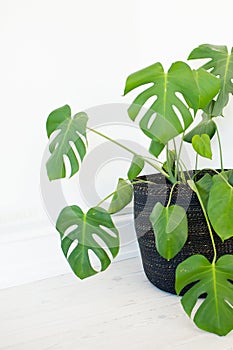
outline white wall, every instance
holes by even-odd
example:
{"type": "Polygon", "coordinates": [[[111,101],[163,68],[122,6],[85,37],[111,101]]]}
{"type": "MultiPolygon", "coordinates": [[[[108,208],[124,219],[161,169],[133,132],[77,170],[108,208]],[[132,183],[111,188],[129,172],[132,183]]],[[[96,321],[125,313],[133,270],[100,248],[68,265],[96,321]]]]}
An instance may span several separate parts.
{"type": "MultiPolygon", "coordinates": [[[[41,161],[47,141],[45,130],[45,121],[50,111],[66,103],[70,104],[74,112],[100,104],[118,102],[129,102],[128,98],[121,98],[126,76],[136,70],[160,60],[167,66],[174,60],[184,59],[192,48],[202,43],[224,44],[232,45],[232,20],[231,1],[197,0],[193,1],[177,0],[166,1],[146,0],[119,0],[115,1],[107,0],[9,0],[0,2],[0,24],[1,54],[0,58],[1,130],[0,145],[1,155],[0,194],[0,226],[1,234],[7,233],[9,225],[14,225],[15,229],[24,227],[24,223],[30,221],[37,223],[47,219],[42,206],[39,187],[41,161]]],[[[228,120],[228,124],[223,122],[224,147],[230,146],[226,157],[226,163],[232,167],[231,151],[233,143],[229,126],[233,122],[228,120]]]]}

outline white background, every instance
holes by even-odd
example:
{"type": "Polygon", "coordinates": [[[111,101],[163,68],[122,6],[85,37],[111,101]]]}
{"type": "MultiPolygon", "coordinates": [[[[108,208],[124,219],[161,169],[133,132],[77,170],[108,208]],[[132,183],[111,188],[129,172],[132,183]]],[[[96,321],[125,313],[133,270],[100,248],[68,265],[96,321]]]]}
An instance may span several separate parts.
{"type": "MultiPolygon", "coordinates": [[[[25,243],[20,246],[15,243],[23,235],[29,237],[33,230],[35,237],[43,233],[43,225],[46,221],[46,230],[54,233],[44,212],[40,194],[40,169],[43,153],[47,143],[45,124],[48,115],[53,109],[69,103],[74,113],[100,104],[131,101],[128,97],[122,97],[126,77],[132,72],[158,61],[162,61],[167,68],[172,61],[185,59],[193,48],[203,43],[232,46],[232,6],[230,0],[215,1],[205,0],[186,1],[182,0],[163,1],[149,0],[140,1],[134,0],[84,0],[0,0],[0,26],[1,48],[0,63],[1,125],[0,147],[1,151],[0,195],[0,236],[3,242],[0,260],[5,284],[22,281],[17,275],[27,274],[29,280],[32,275],[41,277],[45,276],[38,261],[56,253],[57,246],[44,244],[42,250],[34,241],[36,249],[33,254],[30,243],[26,249],[25,243]],[[17,264],[27,258],[27,272],[14,272],[17,264]],[[11,233],[11,246],[8,250],[6,243],[10,242],[3,234],[11,233]],[[37,259],[37,273],[34,266],[37,259]]],[[[225,167],[232,167],[232,120],[230,115],[233,111],[232,104],[226,111],[226,120],[221,121],[221,132],[225,157],[225,167]]],[[[54,271],[50,264],[47,269],[54,271]]]]}

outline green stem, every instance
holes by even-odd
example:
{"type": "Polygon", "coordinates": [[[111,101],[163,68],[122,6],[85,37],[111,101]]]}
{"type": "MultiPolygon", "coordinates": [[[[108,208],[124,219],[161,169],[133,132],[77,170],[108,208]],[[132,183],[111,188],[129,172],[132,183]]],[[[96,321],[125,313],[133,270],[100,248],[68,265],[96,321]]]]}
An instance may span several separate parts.
{"type": "Polygon", "coordinates": [[[195,166],[195,174],[197,172],[198,164],[198,153],[196,153],[195,166]]]}
{"type": "Polygon", "coordinates": [[[175,160],[176,164],[175,169],[175,177],[177,180],[177,178],[179,171],[179,164],[177,150],[175,140],[173,137],[173,142],[175,153],[175,160]]]}
{"type": "Polygon", "coordinates": [[[221,144],[220,135],[217,127],[217,135],[219,147],[220,159],[221,168],[222,172],[224,171],[223,160],[222,148],[221,144]]]}
{"type": "MultiPolygon", "coordinates": [[[[97,207],[98,207],[108,199],[116,193],[117,193],[117,190],[116,190],[112,192],[102,199],[96,206],[97,207]]],[[[129,183],[132,185],[139,183],[146,183],[155,185],[155,183],[151,181],[143,180],[139,179],[141,180],[134,181],[129,183]]],[[[128,186],[128,184],[126,185],[121,187],[122,190],[123,188],[128,186]]]]}
{"type": "Polygon", "coordinates": [[[98,207],[103,203],[117,192],[116,190],[114,191],[102,199],[96,206],[97,207],[98,207]]]}
{"type": "Polygon", "coordinates": [[[183,148],[183,144],[184,140],[183,141],[184,136],[184,132],[182,135],[181,142],[179,147],[178,158],[178,162],[180,160],[182,148],[183,148]]]}
{"type": "Polygon", "coordinates": [[[150,160],[155,161],[160,164],[163,165],[163,162],[155,158],[155,159],[151,157],[145,156],[143,156],[144,160],[146,159],[150,160]]]}
{"type": "Polygon", "coordinates": [[[169,176],[169,180],[173,183],[172,184],[176,183],[177,179],[176,178],[173,174],[171,165],[169,156],[169,152],[168,143],[166,146],[166,152],[167,168],[169,176]]]}
{"type": "Polygon", "coordinates": [[[209,231],[212,244],[214,253],[214,255],[212,263],[214,265],[216,263],[217,255],[216,247],[215,243],[211,226],[207,213],[200,195],[197,188],[194,183],[196,193],[201,206],[202,210],[204,214],[205,218],[208,228],[209,231]]]}
{"type": "MultiPolygon", "coordinates": [[[[190,173],[185,163],[180,159],[180,163],[184,168],[190,180],[192,180],[191,175],[190,177],[190,173]]],[[[187,182],[185,181],[184,181],[185,183],[187,182]]]]}
{"type": "MultiPolygon", "coordinates": [[[[124,149],[135,156],[139,156],[137,153],[130,149],[126,146],[113,139],[102,133],[94,129],[87,127],[88,130],[110,141],[120,147],[124,149]]],[[[150,165],[154,168],[161,173],[171,181],[173,180],[169,178],[171,177],[170,176],[158,166],[150,161],[146,158],[140,155],[141,159],[142,157],[146,163],[150,165]]]]}
{"type": "MultiPolygon", "coordinates": [[[[180,173],[180,179],[182,183],[186,183],[186,181],[184,173],[182,166],[182,164],[179,160],[179,167],[180,171],[179,169],[180,173]]],[[[188,175],[190,178],[189,172],[188,175]]]]}
{"type": "Polygon", "coordinates": [[[189,172],[185,164],[184,163],[183,161],[182,163],[181,157],[182,147],[183,149],[184,135],[185,134],[183,131],[181,142],[179,147],[179,151],[177,157],[177,167],[178,171],[180,168],[180,171],[181,175],[180,175],[182,182],[186,183],[186,181],[183,170],[182,165],[183,165],[189,177],[190,177],[189,172]]]}
{"type": "Polygon", "coordinates": [[[172,195],[175,187],[179,182],[175,182],[177,183],[174,183],[172,187],[169,195],[169,199],[166,207],[169,207],[171,202],[172,195]]]}

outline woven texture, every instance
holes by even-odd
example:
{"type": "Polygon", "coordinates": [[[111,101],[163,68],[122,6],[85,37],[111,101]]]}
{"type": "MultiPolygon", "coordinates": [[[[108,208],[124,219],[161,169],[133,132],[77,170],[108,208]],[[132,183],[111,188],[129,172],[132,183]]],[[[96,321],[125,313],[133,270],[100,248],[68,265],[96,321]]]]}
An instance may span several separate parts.
{"type": "MultiPolygon", "coordinates": [[[[159,255],[155,247],[155,238],[149,218],[150,213],[157,202],[161,202],[165,206],[167,203],[172,185],[160,174],[153,174],[155,175],[142,176],[139,178],[155,183],[151,184],[142,183],[134,185],[134,209],[135,227],[145,273],[149,280],[157,287],[162,290],[175,294],[175,272],[177,265],[190,256],[196,254],[201,254],[205,256],[211,261],[213,257],[213,250],[206,222],[196,194],[185,184],[176,185],[172,196],[171,205],[176,204],[185,208],[188,220],[188,239],[182,250],[172,259],[168,261],[159,255]]],[[[214,233],[214,238],[219,258],[223,254],[233,254],[233,238],[229,239],[222,243],[221,239],[214,233]]],[[[199,177],[203,176],[203,171],[199,177]]]]}

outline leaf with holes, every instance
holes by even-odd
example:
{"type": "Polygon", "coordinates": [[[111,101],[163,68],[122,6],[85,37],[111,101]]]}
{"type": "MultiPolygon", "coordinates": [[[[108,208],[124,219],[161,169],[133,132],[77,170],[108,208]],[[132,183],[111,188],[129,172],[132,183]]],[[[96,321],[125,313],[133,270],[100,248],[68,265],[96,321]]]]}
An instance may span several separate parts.
{"type": "Polygon", "coordinates": [[[128,182],[121,178],[118,181],[117,188],[114,194],[108,210],[109,214],[113,214],[120,211],[121,210],[127,205],[131,202],[133,194],[133,190],[132,185],[128,183],[128,182]]]}
{"type": "Polygon", "coordinates": [[[209,135],[205,134],[201,134],[203,135],[194,135],[192,139],[192,145],[194,149],[197,153],[203,157],[207,158],[212,159],[212,154],[210,140],[209,135]]]}
{"type": "Polygon", "coordinates": [[[208,215],[215,232],[219,235],[222,240],[225,240],[232,237],[233,235],[233,189],[232,185],[228,182],[222,174],[220,175],[215,175],[213,178],[213,184],[210,190],[209,198],[208,203],[208,215]]]}
{"type": "Polygon", "coordinates": [[[232,47],[230,55],[226,46],[219,46],[207,44],[203,44],[193,50],[187,59],[210,59],[201,67],[220,78],[221,86],[220,91],[217,97],[216,101],[213,105],[212,111],[212,115],[215,116],[221,115],[224,107],[228,102],[229,94],[233,94],[233,81],[232,83],[233,75],[233,49],[232,47]]]}
{"type": "Polygon", "coordinates": [[[188,233],[187,216],[185,210],[181,207],[177,205],[173,205],[169,207],[164,207],[159,201],[154,207],[150,216],[150,220],[154,231],[156,243],[156,247],[158,251],[161,256],[168,260],[172,259],[182,248],[186,242],[188,233]]]}
{"type": "Polygon", "coordinates": [[[99,207],[89,209],[87,213],[83,213],[80,207],[76,206],[68,206],[63,209],[60,214],[57,221],[56,228],[60,234],[62,250],[70,265],[74,273],[81,279],[89,277],[97,273],[98,272],[90,258],[89,254],[90,250],[98,259],[101,265],[101,271],[104,271],[111,263],[110,255],[115,258],[119,250],[119,234],[113,222],[109,213],[105,210],[99,207]],[[101,240],[102,244],[97,241],[101,240]]]}
{"type": "Polygon", "coordinates": [[[88,116],[83,112],[78,113],[71,119],[71,111],[69,106],[66,105],[53,111],[48,117],[46,126],[49,139],[55,130],[59,132],[50,143],[49,148],[51,155],[46,164],[48,176],[50,180],[60,179],[66,177],[66,169],[64,157],[67,156],[69,160],[71,168],[71,172],[70,177],[79,171],[79,162],[82,161],[86,153],[86,146],[84,142],[86,139],[86,127],[88,116]],[[79,161],[75,152],[77,152],[80,159],[79,161]]]}
{"type": "Polygon", "coordinates": [[[195,323],[200,329],[220,335],[227,335],[233,328],[233,286],[231,282],[233,282],[233,255],[226,255],[221,257],[215,264],[208,261],[207,258],[201,255],[195,255],[190,257],[178,265],[176,272],[176,290],[178,294],[187,286],[192,283],[196,283],[184,295],[181,300],[182,305],[185,311],[188,315],[190,317],[199,297],[206,293],[206,297],[198,308],[193,319],[195,323]]]}
{"type": "MultiPolygon", "coordinates": [[[[124,94],[128,93],[134,89],[145,84],[153,84],[144,91],[138,95],[128,110],[129,115],[132,120],[135,120],[143,106],[149,98],[153,98],[157,99],[152,104],[148,111],[144,114],[140,122],[140,126],[144,133],[157,143],[160,143],[162,149],[162,145],[167,143],[171,139],[186,130],[193,120],[193,117],[190,111],[190,106],[196,112],[198,108],[201,108],[209,103],[219,90],[219,82],[217,78],[207,72],[202,70],[192,71],[186,63],[182,62],[174,62],[166,74],[161,63],[157,63],[130,75],[127,79],[124,94]]],[[[158,155],[158,147],[156,147],[156,152],[158,155]]]]}

